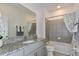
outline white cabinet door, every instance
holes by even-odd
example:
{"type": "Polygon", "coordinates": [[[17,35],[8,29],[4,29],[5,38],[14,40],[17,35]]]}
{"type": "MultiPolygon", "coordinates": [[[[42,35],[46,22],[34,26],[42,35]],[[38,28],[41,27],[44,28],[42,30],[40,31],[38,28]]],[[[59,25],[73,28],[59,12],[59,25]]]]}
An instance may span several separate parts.
{"type": "Polygon", "coordinates": [[[17,51],[14,51],[8,54],[6,55],[9,56],[16,56],[17,55],[17,51]]]}
{"type": "Polygon", "coordinates": [[[36,54],[32,52],[32,53],[27,56],[36,56],[36,54]]]}
{"type": "Polygon", "coordinates": [[[23,49],[19,49],[17,50],[12,52],[7,55],[9,56],[23,56],[23,49]]]}
{"type": "Polygon", "coordinates": [[[23,49],[23,55],[26,56],[27,56],[32,49],[32,48],[25,46],[23,49]]]}
{"type": "Polygon", "coordinates": [[[37,56],[46,56],[47,54],[46,48],[43,46],[39,48],[37,52],[37,56]]]}
{"type": "Polygon", "coordinates": [[[39,48],[37,52],[37,56],[41,56],[41,52],[42,54],[41,49],[42,48],[39,48]]]}
{"type": "Polygon", "coordinates": [[[45,56],[45,54],[46,52],[44,47],[42,47],[41,50],[41,56],[45,56]]]}
{"type": "Polygon", "coordinates": [[[20,49],[18,49],[17,53],[16,51],[16,56],[23,56],[23,49],[18,50],[20,49]]]}

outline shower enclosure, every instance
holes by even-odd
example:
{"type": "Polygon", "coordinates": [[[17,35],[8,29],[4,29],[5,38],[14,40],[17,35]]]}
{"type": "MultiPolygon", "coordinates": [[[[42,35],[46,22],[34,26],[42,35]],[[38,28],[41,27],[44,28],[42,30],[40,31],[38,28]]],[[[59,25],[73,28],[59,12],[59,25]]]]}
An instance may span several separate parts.
{"type": "Polygon", "coordinates": [[[74,56],[75,55],[79,55],[78,49],[79,41],[78,36],[79,38],[79,34],[78,31],[79,33],[78,28],[78,23],[79,25],[78,21],[79,17],[78,14],[79,16],[79,12],[74,12],[72,13],[67,14],[63,15],[60,15],[52,18],[52,20],[47,20],[46,25],[46,35],[49,41],[53,41],[57,42],[70,44],[72,49],[71,50],[71,54],[70,55],[74,56]]]}

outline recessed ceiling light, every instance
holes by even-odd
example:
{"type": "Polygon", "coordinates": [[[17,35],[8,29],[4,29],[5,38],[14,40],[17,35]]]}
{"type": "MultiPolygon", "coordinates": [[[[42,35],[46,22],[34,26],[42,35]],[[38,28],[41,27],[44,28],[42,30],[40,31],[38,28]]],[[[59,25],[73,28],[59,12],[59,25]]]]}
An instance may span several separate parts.
{"type": "Polygon", "coordinates": [[[59,6],[58,4],[57,8],[61,8],[60,4],[59,6]]]}

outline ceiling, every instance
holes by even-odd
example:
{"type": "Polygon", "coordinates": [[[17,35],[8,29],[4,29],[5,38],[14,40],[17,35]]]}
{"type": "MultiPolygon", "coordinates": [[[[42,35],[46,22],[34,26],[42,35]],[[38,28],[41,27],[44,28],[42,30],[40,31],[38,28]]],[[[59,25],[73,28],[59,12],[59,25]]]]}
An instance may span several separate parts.
{"type": "Polygon", "coordinates": [[[27,7],[31,7],[31,10],[35,11],[34,12],[38,11],[38,13],[40,9],[42,11],[45,12],[45,14],[49,14],[54,12],[54,11],[58,10],[57,6],[60,5],[62,9],[63,8],[70,7],[74,5],[73,3],[23,3],[22,5],[26,7],[27,9],[27,7]]]}
{"type": "Polygon", "coordinates": [[[47,12],[51,12],[57,10],[57,6],[60,5],[62,7],[60,8],[68,7],[74,5],[73,3],[22,3],[27,6],[27,5],[31,5],[31,6],[35,8],[33,9],[37,9],[37,8],[41,10],[42,9],[46,10],[47,12]]]}
{"type": "Polygon", "coordinates": [[[61,7],[62,8],[69,7],[75,4],[69,3],[42,3],[44,4],[40,4],[44,9],[45,10],[48,12],[51,12],[57,10],[57,6],[60,5],[61,7]]]}

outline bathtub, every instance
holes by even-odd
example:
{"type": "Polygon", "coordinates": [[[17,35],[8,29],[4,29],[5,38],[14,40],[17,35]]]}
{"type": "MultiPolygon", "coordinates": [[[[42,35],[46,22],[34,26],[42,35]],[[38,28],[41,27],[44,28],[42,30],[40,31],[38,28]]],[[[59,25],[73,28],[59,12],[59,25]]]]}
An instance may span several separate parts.
{"type": "Polygon", "coordinates": [[[61,42],[49,41],[47,43],[47,47],[52,47],[53,48],[53,52],[54,51],[61,53],[65,55],[71,55],[72,51],[72,47],[71,44],[61,42]]]}

